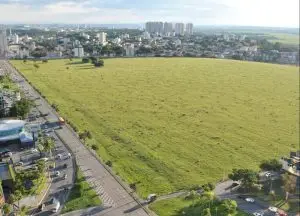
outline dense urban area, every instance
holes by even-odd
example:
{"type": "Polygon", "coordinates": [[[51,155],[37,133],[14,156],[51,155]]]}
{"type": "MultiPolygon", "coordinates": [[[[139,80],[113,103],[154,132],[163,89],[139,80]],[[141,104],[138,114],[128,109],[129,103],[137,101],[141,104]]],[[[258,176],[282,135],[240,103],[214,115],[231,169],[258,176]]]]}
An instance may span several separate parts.
{"type": "MultiPolygon", "coordinates": [[[[85,25],[14,25],[1,27],[0,32],[0,195],[1,215],[90,215],[175,216],[244,216],[248,215],[261,216],[299,216],[300,162],[300,151],[296,143],[290,144],[289,154],[281,155],[278,138],[276,147],[270,144],[267,148],[277,148],[277,153],[261,152],[268,157],[245,168],[240,166],[243,162],[225,171],[221,163],[217,171],[223,173],[222,180],[215,175],[198,184],[182,186],[187,179],[181,180],[179,176],[169,181],[167,185],[160,186],[164,180],[144,172],[141,180],[137,181],[132,170],[128,169],[128,175],[115,171],[122,166],[105,155],[98,154],[107,147],[97,140],[98,133],[91,129],[84,127],[66,114],[69,109],[80,114],[80,121],[87,125],[84,115],[93,115],[80,107],[63,105],[52,98],[59,98],[65,92],[58,88],[60,82],[72,82],[73,88],[79,87],[78,80],[82,86],[80,91],[89,91],[90,87],[84,80],[85,76],[89,76],[98,81],[94,85],[105,86],[96,93],[103,97],[106,88],[120,88],[110,83],[123,75],[112,77],[112,66],[115,74],[121,71],[127,76],[122,81],[125,86],[130,78],[126,71],[117,68],[119,62],[149,59],[152,72],[154,63],[158,65],[156,69],[166,62],[158,62],[165,57],[189,60],[189,64],[204,66],[205,70],[200,76],[206,76],[211,67],[212,58],[224,59],[228,71],[245,70],[250,67],[265,67],[266,71],[281,70],[290,76],[299,64],[299,46],[275,41],[277,37],[267,34],[244,31],[204,31],[190,23],[147,22],[142,28],[108,28],[85,25]],[[231,60],[252,61],[246,65],[235,65],[238,61],[231,60]],[[206,63],[192,62],[197,58],[203,58],[206,63]],[[261,64],[252,62],[264,62],[273,64],[261,64]],[[54,76],[47,75],[51,69],[54,76]],[[104,70],[109,67],[111,74],[104,70]],[[274,65],[274,64],[285,64],[290,66],[274,65]],[[158,187],[152,185],[156,180],[158,187]],[[82,72],[79,79],[78,70],[82,72]]],[[[156,152],[148,158],[145,149],[135,145],[126,148],[135,141],[109,131],[113,145],[122,144],[122,149],[130,148],[130,161],[137,158],[141,161],[152,160],[151,168],[160,174],[166,173],[170,176],[178,170],[164,170],[166,165],[160,161],[155,163],[156,152]]],[[[148,110],[156,116],[171,97],[148,102],[156,108],[148,110]]],[[[210,160],[217,160],[214,156],[203,162],[200,158],[191,165],[199,168],[204,163],[213,170],[210,160]]],[[[212,109],[201,105],[193,115],[207,116],[212,109]]],[[[221,144],[224,140],[216,134],[208,138],[221,149],[221,144]]],[[[291,87],[291,98],[288,102],[291,110],[295,107],[294,95],[298,91],[291,87]]],[[[180,119],[178,125],[183,123],[182,119],[190,115],[187,110],[182,113],[173,113],[180,119]]],[[[129,67],[132,74],[132,68],[139,64],[139,70],[144,71],[143,63],[132,62],[129,67]]],[[[242,152],[245,146],[234,146],[229,151],[234,155],[233,151],[242,152]]],[[[116,98],[108,108],[123,107],[116,98]]],[[[276,124],[277,113],[269,112],[272,123],[276,124]]],[[[83,98],[80,92],[69,91],[70,99],[73,93],[83,98]]],[[[89,100],[84,97],[81,102],[86,108],[89,100]]],[[[150,138],[154,130],[150,125],[147,134],[150,138]]],[[[288,136],[296,136],[291,125],[288,136]]],[[[254,103],[251,98],[243,99],[248,104],[254,103]]],[[[175,71],[171,77],[177,79],[179,72],[175,71]]],[[[195,78],[191,78],[188,82],[192,87],[195,78]]],[[[186,64],[179,63],[180,68],[188,68],[186,64]]],[[[162,147],[160,142],[151,151],[162,147]]],[[[138,129],[141,137],[145,135],[142,129],[138,129]]],[[[142,128],[139,121],[133,127],[142,128]]],[[[253,75],[243,74],[252,78],[256,76],[253,69],[253,75]]],[[[287,82],[289,87],[293,78],[289,78],[287,82]]],[[[193,172],[184,167],[186,174],[193,172]]],[[[143,79],[138,77],[134,85],[143,79]]],[[[147,87],[151,79],[147,76],[147,87]]],[[[120,127],[119,134],[126,129],[120,127]]],[[[159,88],[160,84],[155,82],[155,87],[159,88]]],[[[206,98],[205,93],[198,98],[206,98]]],[[[219,106],[226,112],[228,108],[219,106]]],[[[95,96],[93,101],[101,100],[95,96]]],[[[253,111],[249,104],[249,113],[253,111]]],[[[239,118],[237,114],[230,118],[239,118]]],[[[190,157],[183,153],[181,157],[190,157]]],[[[200,173],[207,177],[209,173],[200,173]]],[[[241,85],[247,84],[243,79],[241,85]]],[[[272,86],[275,82],[270,78],[272,86]]],[[[224,83],[229,81],[224,77],[224,83]]],[[[123,92],[132,90],[126,88],[123,92]]],[[[181,99],[182,93],[176,99],[181,99]]],[[[104,101],[100,106],[106,106],[104,101]]],[[[126,103],[132,98],[128,97],[126,103]]],[[[105,139],[100,140],[109,143],[105,139]]]]}
{"type": "Polygon", "coordinates": [[[293,46],[278,42],[271,42],[277,36],[248,32],[228,32],[225,30],[217,32],[203,32],[198,28],[196,32],[192,23],[185,24],[179,23],[174,24],[166,22],[147,22],[144,29],[113,29],[85,26],[55,26],[46,27],[40,26],[33,28],[29,26],[13,26],[5,31],[3,29],[0,34],[1,52],[9,58],[59,58],[91,56],[112,57],[198,57],[212,58],[230,59],[287,64],[299,64],[299,50],[297,46],[293,46]]]}

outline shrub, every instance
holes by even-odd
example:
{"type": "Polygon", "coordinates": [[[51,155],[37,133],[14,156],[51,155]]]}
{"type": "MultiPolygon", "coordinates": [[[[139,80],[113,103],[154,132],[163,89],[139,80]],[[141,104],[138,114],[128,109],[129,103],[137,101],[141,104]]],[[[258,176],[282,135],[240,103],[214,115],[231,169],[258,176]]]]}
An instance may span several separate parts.
{"type": "Polygon", "coordinates": [[[82,63],[89,63],[89,58],[82,58],[82,63]]]}
{"type": "Polygon", "coordinates": [[[130,186],[129,187],[134,191],[136,191],[136,183],[132,183],[128,185],[130,186]]]}
{"type": "Polygon", "coordinates": [[[24,59],[23,62],[26,63],[27,61],[28,60],[24,59]]]}
{"type": "Polygon", "coordinates": [[[58,105],[54,103],[52,103],[51,106],[54,110],[58,112],[59,110],[58,105]]]}
{"type": "Polygon", "coordinates": [[[48,59],[43,59],[42,61],[43,63],[47,63],[48,61],[48,59]]]}
{"type": "Polygon", "coordinates": [[[209,183],[202,185],[203,190],[206,191],[213,191],[215,189],[215,185],[213,183],[209,182],[209,183]]]}
{"type": "Polygon", "coordinates": [[[278,171],[282,168],[282,164],[276,159],[272,159],[270,160],[266,160],[262,161],[261,165],[260,163],[260,168],[263,170],[274,171],[278,171]]]}
{"type": "Polygon", "coordinates": [[[109,159],[105,164],[110,167],[112,167],[112,163],[109,159]]]}
{"type": "Polygon", "coordinates": [[[103,60],[99,60],[99,61],[94,63],[95,68],[96,67],[100,67],[104,66],[104,61],[103,60]]]}
{"type": "Polygon", "coordinates": [[[94,144],[90,147],[95,151],[96,151],[100,148],[96,145],[94,144]]]}
{"type": "Polygon", "coordinates": [[[69,68],[70,67],[66,67],[67,71],[69,68]]]}

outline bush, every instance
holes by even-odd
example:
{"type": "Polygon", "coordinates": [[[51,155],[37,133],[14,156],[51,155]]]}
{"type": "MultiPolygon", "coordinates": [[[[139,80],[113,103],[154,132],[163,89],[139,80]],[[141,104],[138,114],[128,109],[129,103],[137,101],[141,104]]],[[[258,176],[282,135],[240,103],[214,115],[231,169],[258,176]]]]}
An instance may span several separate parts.
{"type": "Polygon", "coordinates": [[[82,63],[89,63],[89,59],[87,58],[82,58],[82,63]]]}
{"type": "Polygon", "coordinates": [[[136,189],[136,183],[133,183],[129,184],[129,187],[134,191],[136,191],[137,187],[136,189]]]}
{"type": "Polygon", "coordinates": [[[58,105],[54,103],[52,103],[51,106],[54,110],[58,112],[59,110],[58,105]]]}
{"type": "Polygon", "coordinates": [[[112,167],[112,163],[109,159],[105,164],[110,167],[112,167]]]}
{"type": "Polygon", "coordinates": [[[215,185],[214,184],[209,182],[209,183],[202,185],[203,190],[206,191],[213,191],[215,189],[215,185]]]}
{"type": "Polygon", "coordinates": [[[24,59],[23,62],[26,63],[27,61],[28,60],[24,59]]]}
{"type": "Polygon", "coordinates": [[[261,165],[260,163],[260,167],[262,170],[273,171],[278,171],[282,168],[282,164],[276,159],[272,159],[270,160],[266,160],[262,161],[261,165]]]}
{"type": "Polygon", "coordinates": [[[42,61],[43,63],[47,63],[48,61],[48,59],[43,59],[42,61]]]}
{"type": "Polygon", "coordinates": [[[100,148],[96,145],[94,144],[90,147],[95,151],[96,151],[100,148]]]}
{"type": "Polygon", "coordinates": [[[69,68],[70,67],[66,67],[67,71],[69,68]]]}
{"type": "Polygon", "coordinates": [[[104,61],[103,60],[99,60],[99,61],[94,63],[95,68],[96,67],[100,67],[104,66],[104,61]]]}

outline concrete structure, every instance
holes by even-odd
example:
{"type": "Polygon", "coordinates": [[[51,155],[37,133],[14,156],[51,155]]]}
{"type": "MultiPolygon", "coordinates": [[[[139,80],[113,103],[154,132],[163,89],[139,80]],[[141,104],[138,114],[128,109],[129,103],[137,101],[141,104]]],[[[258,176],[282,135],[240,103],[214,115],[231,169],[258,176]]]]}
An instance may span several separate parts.
{"type": "Polygon", "coordinates": [[[8,49],[7,43],[6,30],[7,29],[1,29],[0,27],[0,57],[6,57],[8,49]]]}
{"type": "Polygon", "coordinates": [[[165,22],[164,25],[164,34],[166,35],[173,32],[173,24],[168,22],[165,22]]]}
{"type": "Polygon", "coordinates": [[[84,57],[84,50],[82,46],[80,45],[78,46],[73,49],[74,55],[74,57],[84,57]]]}
{"type": "Polygon", "coordinates": [[[147,22],[146,25],[146,31],[153,34],[155,33],[162,34],[164,29],[164,27],[163,22],[147,22]]]}
{"type": "Polygon", "coordinates": [[[126,44],[125,47],[126,56],[131,56],[131,57],[135,55],[134,44],[126,44]]]}
{"type": "Polygon", "coordinates": [[[176,35],[184,35],[184,23],[176,23],[175,26],[175,31],[176,35]]]}
{"type": "Polygon", "coordinates": [[[6,120],[1,120],[0,123],[0,142],[6,142],[12,140],[19,140],[22,142],[32,142],[33,140],[31,133],[27,127],[25,127],[25,121],[20,120],[8,119],[6,120]]]}
{"type": "Polygon", "coordinates": [[[102,44],[106,44],[106,39],[107,33],[103,32],[99,32],[101,33],[97,33],[97,38],[98,38],[100,43],[102,44]]]}
{"type": "Polygon", "coordinates": [[[186,34],[191,35],[193,34],[193,24],[191,23],[187,23],[186,25],[186,29],[185,30],[186,34]]]}

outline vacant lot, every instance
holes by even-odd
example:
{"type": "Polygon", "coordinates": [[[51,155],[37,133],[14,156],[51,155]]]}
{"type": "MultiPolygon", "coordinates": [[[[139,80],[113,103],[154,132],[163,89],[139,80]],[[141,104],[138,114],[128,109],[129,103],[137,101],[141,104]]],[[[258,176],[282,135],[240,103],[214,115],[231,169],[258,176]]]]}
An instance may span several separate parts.
{"type": "Polygon", "coordinates": [[[136,182],[139,194],[145,197],[149,193],[166,193],[197,184],[219,180],[233,168],[256,168],[260,160],[281,156],[296,148],[299,142],[299,75],[297,67],[224,60],[181,58],[142,58],[138,59],[107,59],[103,68],[95,68],[89,64],[75,64],[77,60],[51,60],[47,63],[40,63],[40,68],[35,70],[32,62],[11,61],[50,101],[59,105],[60,112],[78,126],[81,130],[86,129],[91,131],[93,138],[89,144],[99,145],[98,153],[104,161],[111,160],[115,171],[129,183],[136,182]]]}

